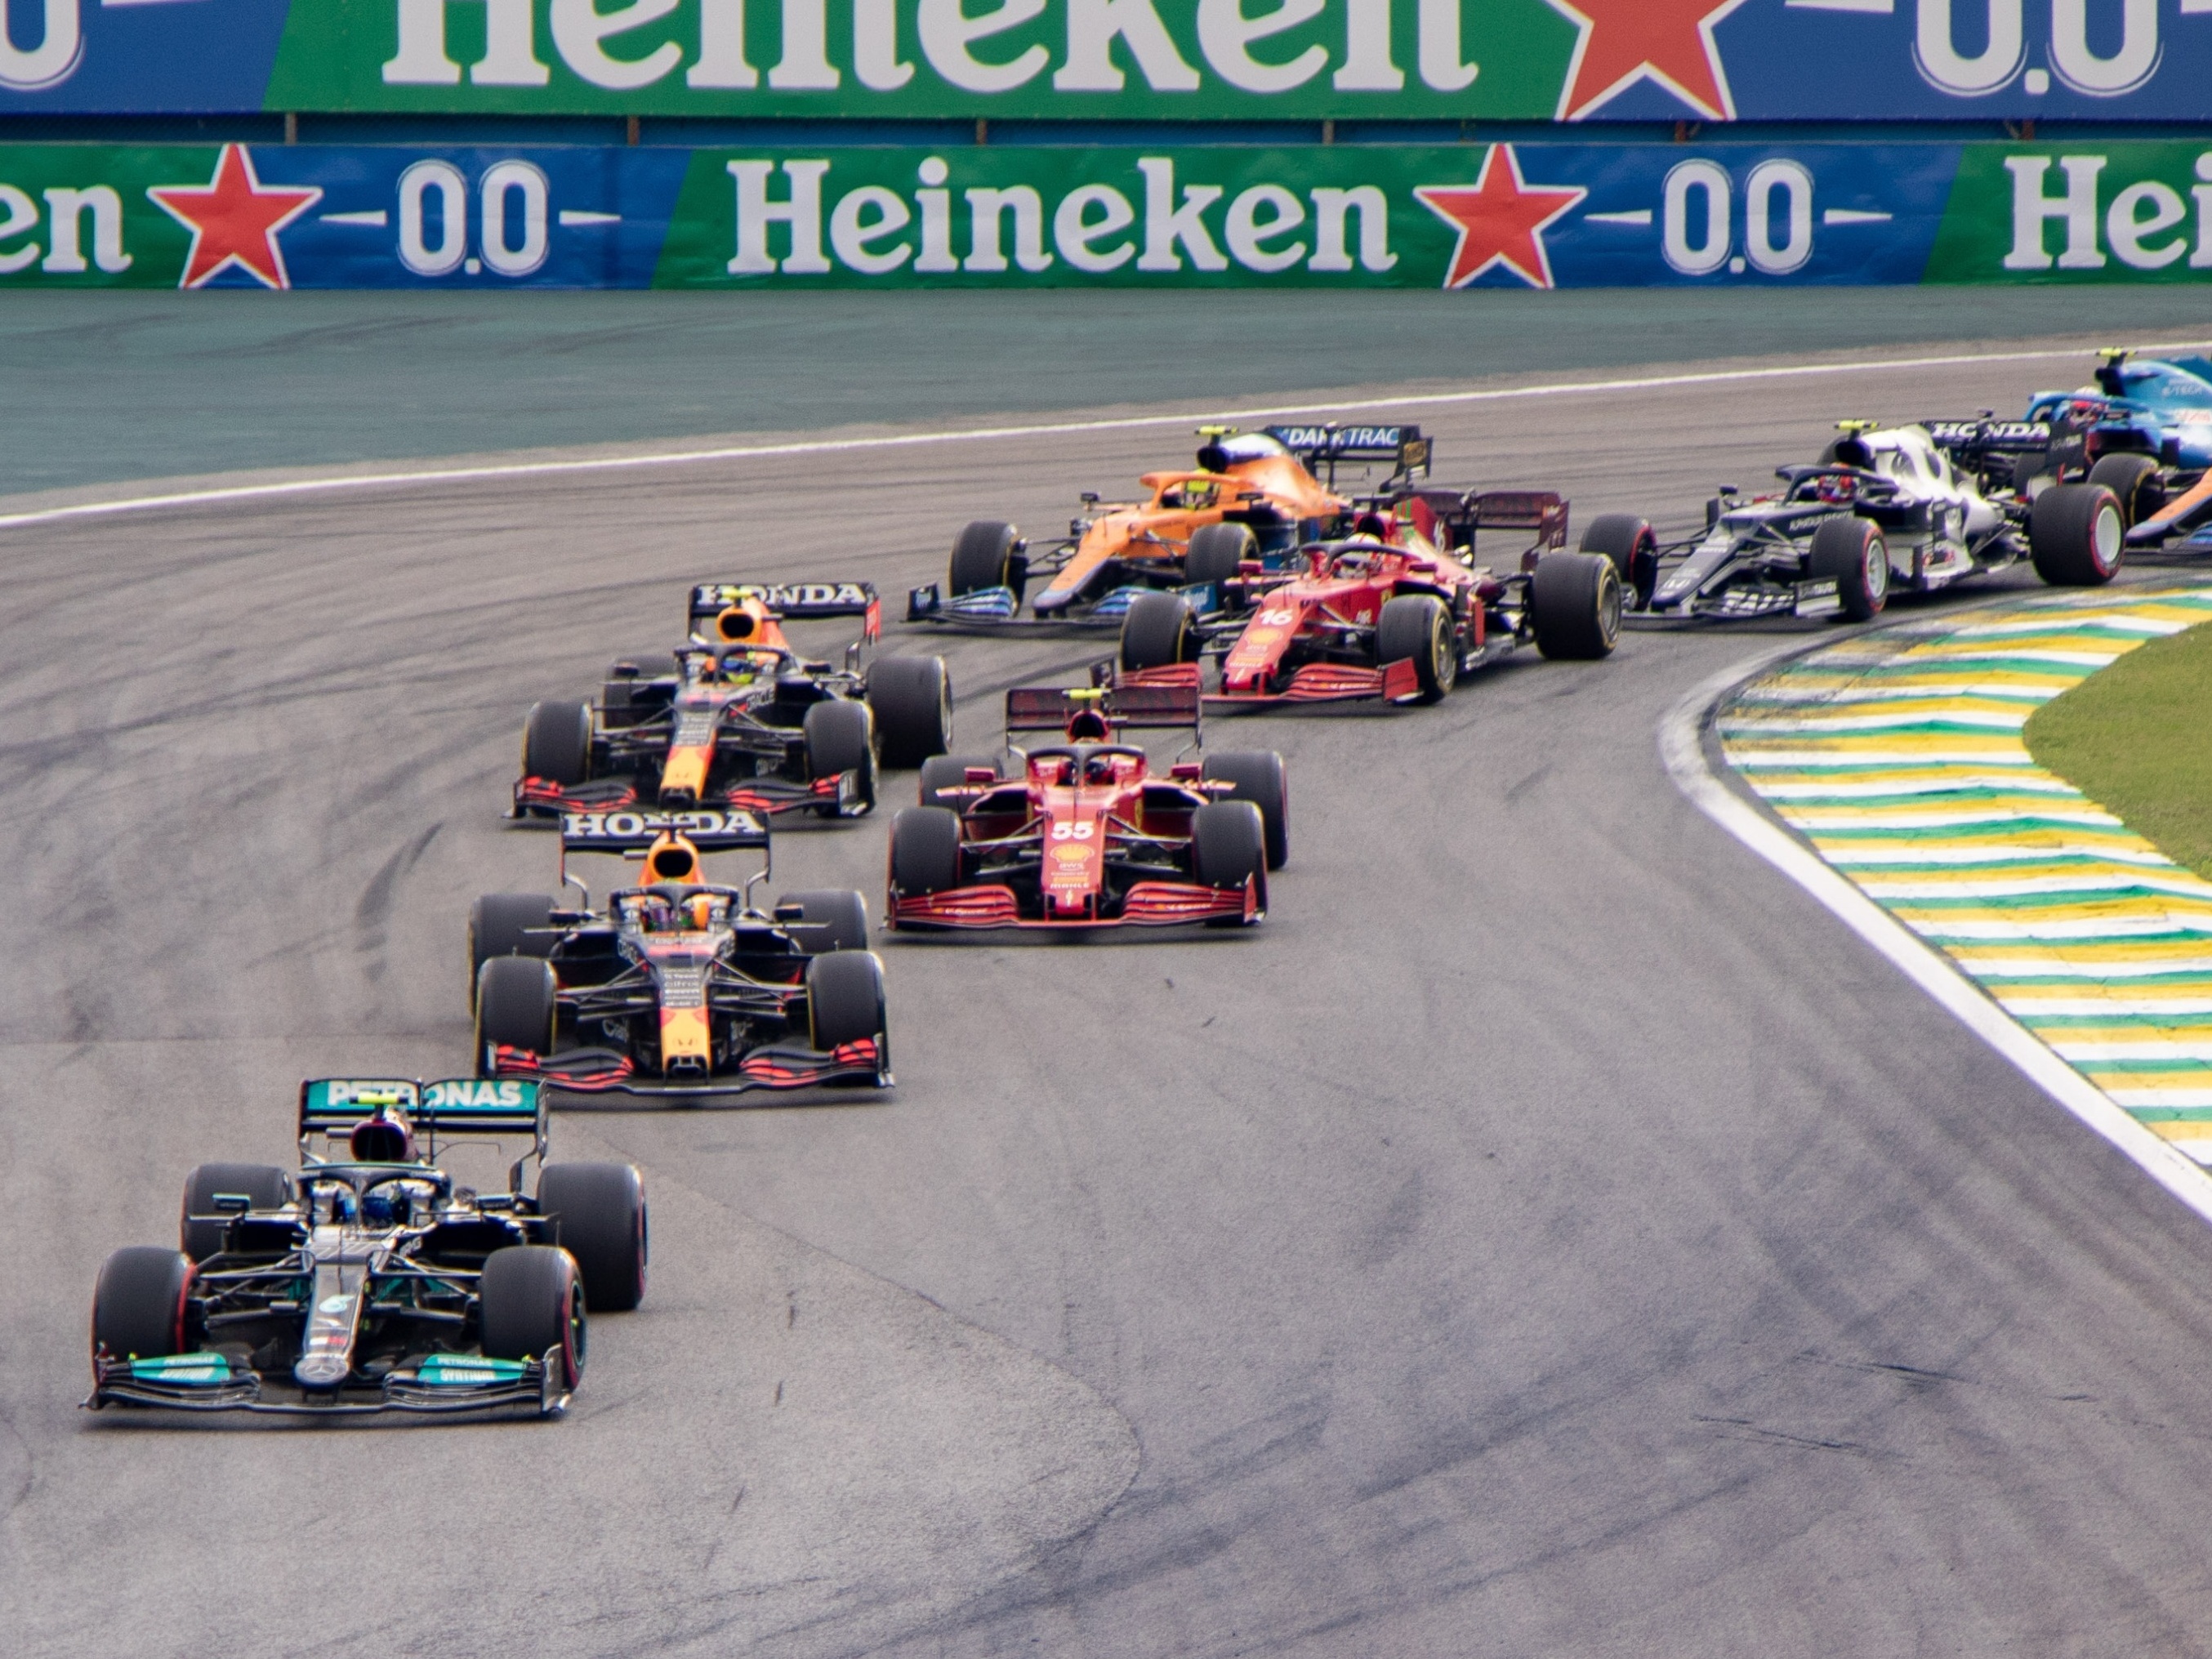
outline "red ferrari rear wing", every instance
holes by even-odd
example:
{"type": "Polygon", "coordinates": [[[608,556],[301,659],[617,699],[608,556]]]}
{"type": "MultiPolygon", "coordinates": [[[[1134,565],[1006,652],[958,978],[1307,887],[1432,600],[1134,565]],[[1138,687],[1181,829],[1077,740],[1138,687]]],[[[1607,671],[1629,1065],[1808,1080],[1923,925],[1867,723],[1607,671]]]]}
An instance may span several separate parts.
{"type": "Polygon", "coordinates": [[[1126,680],[1091,688],[1025,687],[1011,689],[1006,695],[1006,731],[1064,730],[1071,717],[1084,708],[1095,709],[1116,727],[1200,729],[1201,720],[1200,683],[1195,666],[1191,665],[1187,682],[1133,684],[1126,680]]]}

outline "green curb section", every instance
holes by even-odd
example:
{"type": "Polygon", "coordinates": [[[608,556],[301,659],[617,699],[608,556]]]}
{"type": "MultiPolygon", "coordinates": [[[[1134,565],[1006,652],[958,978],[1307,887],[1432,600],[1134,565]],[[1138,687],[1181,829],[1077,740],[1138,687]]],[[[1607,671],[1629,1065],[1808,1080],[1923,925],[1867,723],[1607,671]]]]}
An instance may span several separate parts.
{"type": "Polygon", "coordinates": [[[1972,978],[2006,1011],[2136,1120],[2202,1164],[2212,1165],[2212,884],[2174,862],[2072,785],[2034,763],[2021,734],[2033,710],[2142,644],[2212,620],[2212,585],[2040,596],[2013,609],[1909,625],[1820,649],[1747,685],[1722,709],[1717,724],[1725,757],[1759,796],[1846,878],[1972,978]]]}

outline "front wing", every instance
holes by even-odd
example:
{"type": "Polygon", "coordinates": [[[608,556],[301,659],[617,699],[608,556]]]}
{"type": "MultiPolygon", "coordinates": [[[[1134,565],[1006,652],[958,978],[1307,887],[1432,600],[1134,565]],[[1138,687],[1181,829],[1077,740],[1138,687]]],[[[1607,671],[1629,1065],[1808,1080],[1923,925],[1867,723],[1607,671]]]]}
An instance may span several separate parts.
{"type": "Polygon", "coordinates": [[[887,901],[885,926],[890,928],[979,930],[1008,928],[1053,931],[1136,927],[1174,927],[1216,921],[1259,921],[1265,915],[1256,883],[1249,881],[1243,889],[1218,889],[1178,882],[1138,882],[1130,887],[1117,914],[1109,916],[1024,918],[1012,888],[1001,884],[980,884],[933,894],[908,896],[891,895],[887,901]]]}
{"type": "Polygon", "coordinates": [[[656,1098],[702,1098],[767,1090],[787,1091],[837,1084],[889,1088],[895,1081],[889,1066],[887,1044],[877,1039],[860,1039],[825,1053],[795,1042],[763,1045],[747,1051],[733,1072],[694,1080],[677,1080],[641,1073],[628,1056],[611,1048],[584,1048],[540,1056],[528,1050],[501,1046],[494,1050],[493,1076],[533,1079],[554,1091],[582,1094],[614,1094],[656,1098]]]}
{"type": "MultiPolygon", "coordinates": [[[[798,811],[828,812],[838,817],[857,817],[869,811],[872,804],[860,796],[858,773],[850,771],[830,777],[802,781],[775,777],[744,778],[726,787],[711,804],[772,816],[798,811]]],[[[513,817],[554,819],[570,812],[601,812],[629,807],[640,802],[640,791],[634,783],[616,778],[567,787],[536,777],[520,779],[515,787],[513,817]]]]}
{"type": "Polygon", "coordinates": [[[556,1354],[526,1361],[491,1360],[471,1355],[436,1355],[415,1370],[386,1376],[379,1393],[362,1398],[312,1403],[303,1398],[268,1397],[259,1372],[234,1369],[222,1354],[203,1353],[148,1359],[113,1359],[104,1352],[94,1361],[94,1388],[82,1407],[92,1410],[123,1406],[205,1413],[241,1412],[301,1416],[364,1415],[387,1413],[448,1415],[507,1411],[550,1418],[565,1410],[572,1395],[557,1380],[563,1373],[556,1354]]]}

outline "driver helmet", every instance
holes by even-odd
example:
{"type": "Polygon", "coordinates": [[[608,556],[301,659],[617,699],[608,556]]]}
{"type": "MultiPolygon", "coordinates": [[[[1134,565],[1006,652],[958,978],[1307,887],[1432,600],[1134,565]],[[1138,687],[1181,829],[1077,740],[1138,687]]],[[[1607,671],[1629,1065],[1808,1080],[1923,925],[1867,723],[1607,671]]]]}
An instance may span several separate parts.
{"type": "Polygon", "coordinates": [[[688,927],[691,931],[704,932],[710,927],[715,902],[710,895],[700,894],[691,896],[684,905],[688,927]]]}
{"type": "Polygon", "coordinates": [[[354,1125],[348,1139],[352,1161],[365,1164],[405,1164],[416,1161],[410,1124],[393,1107],[381,1106],[370,1116],[354,1125]]]}
{"type": "Polygon", "coordinates": [[[411,1195],[405,1190],[404,1182],[388,1182],[371,1188],[362,1198],[360,1208],[362,1220],[372,1225],[392,1225],[402,1220],[411,1207],[411,1195]]]}

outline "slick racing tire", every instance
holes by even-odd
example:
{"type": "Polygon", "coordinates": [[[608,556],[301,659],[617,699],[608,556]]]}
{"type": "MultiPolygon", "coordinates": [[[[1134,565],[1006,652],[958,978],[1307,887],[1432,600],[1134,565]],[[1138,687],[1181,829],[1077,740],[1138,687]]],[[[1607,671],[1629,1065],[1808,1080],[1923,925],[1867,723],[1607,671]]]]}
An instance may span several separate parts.
{"type": "Polygon", "coordinates": [[[885,1000],[880,961],[872,952],[864,951],[841,951],[814,957],[808,964],[806,978],[810,1045],[817,1050],[827,1053],[846,1043],[869,1039],[882,1040],[886,1030],[885,1000]]]}
{"type": "Polygon", "coordinates": [[[475,1041],[478,1075],[491,1075],[490,1050],[496,1047],[511,1047],[545,1057],[553,1048],[557,1013],[557,991],[554,972],[549,963],[530,958],[507,956],[486,961],[478,975],[475,1017],[475,1041]]]}
{"type": "Polygon", "coordinates": [[[522,758],[523,775],[566,787],[585,782],[589,775],[592,745],[591,713],[586,705],[572,701],[549,699],[534,703],[526,716],[522,758]]]}
{"type": "Polygon", "coordinates": [[[1648,608],[1656,584],[1657,568],[1656,538],[1648,520],[1634,514],[1607,514],[1596,516],[1585,529],[1579,543],[1581,552],[1603,555],[1613,562],[1619,578],[1639,609],[1648,608]]]}
{"type": "Polygon", "coordinates": [[[180,1212],[180,1247],[185,1255],[197,1264],[221,1251],[228,1225],[223,1219],[194,1220],[193,1217],[219,1217],[215,1202],[217,1194],[246,1197],[254,1210],[265,1211],[282,1207],[293,1195],[290,1173],[278,1167],[225,1163],[201,1164],[193,1171],[185,1186],[180,1212]]]}
{"type": "Polygon", "coordinates": [[[628,1164],[583,1163],[549,1164],[540,1173],[537,1200],[540,1214],[553,1218],[556,1241],[574,1259],[589,1312],[631,1311],[641,1304],[647,1287],[649,1245],[647,1202],[639,1170],[628,1164]]]}
{"type": "Polygon", "coordinates": [[[1118,658],[1121,669],[1131,672],[1167,666],[1195,660],[1197,653],[1191,606],[1182,595],[1164,592],[1150,592],[1135,595],[1122,619],[1118,658]]]}
{"type": "Polygon", "coordinates": [[[1853,516],[1831,519],[1818,525],[1808,552],[1808,575],[1814,580],[1835,579],[1843,616],[1850,622],[1865,622],[1881,611],[1887,602],[1890,572],[1887,546],[1880,528],[1869,520],[1853,516]]]}
{"type": "Polygon", "coordinates": [[[777,901],[779,913],[794,906],[800,911],[799,922],[810,925],[793,936],[807,955],[820,955],[837,951],[866,950],[869,941],[869,928],[865,900],[859,892],[849,890],[822,890],[785,895],[777,901]]]}
{"type": "Polygon", "coordinates": [[[1275,751],[1227,751],[1206,757],[1203,775],[1208,779],[1233,783],[1233,789],[1214,798],[1218,800],[1249,801],[1257,808],[1261,817],[1267,868],[1279,871],[1287,861],[1287,784],[1283,758],[1275,751]]]}
{"type": "Polygon", "coordinates": [[[2110,489],[2119,504],[2124,526],[2130,528],[2155,515],[2165,504],[2166,496],[2157,462],[2148,455],[2124,453],[2105,455],[2089,470],[2087,483],[2110,489]]]}
{"type": "Polygon", "coordinates": [[[665,710],[670,697],[665,683],[676,678],[679,671],[674,656],[665,653],[639,653],[622,659],[611,666],[603,687],[600,703],[602,722],[610,728],[633,726],[647,716],[665,710]],[[665,684],[658,694],[644,690],[658,681],[665,684]],[[635,668],[635,676],[622,675],[616,671],[624,667],[635,668]]]}
{"type": "Polygon", "coordinates": [[[1012,563],[1020,539],[1018,530],[1011,524],[996,521],[972,521],[957,537],[950,560],[947,586],[951,598],[994,587],[1012,586],[1012,563]]]}
{"type": "Polygon", "coordinates": [[[114,1358],[155,1358],[186,1352],[188,1298],[195,1271],[194,1264],[179,1251],[156,1247],[127,1247],[113,1253],[101,1268],[96,1285],[92,1320],[92,1338],[95,1352],[103,1346],[114,1358]]]}
{"type": "Polygon", "coordinates": [[[2095,586],[2109,582],[2120,568],[2124,556],[2124,512],[2112,491],[2101,483],[2054,484],[2038,495],[2030,512],[2029,539],[2033,562],[2039,575],[2049,585],[2064,586],[2095,586]]]}
{"type": "Polygon", "coordinates": [[[1386,667],[1397,661],[1410,659],[1414,664],[1419,688],[1417,701],[1425,704],[1437,702],[1452,689],[1457,678],[1457,648],[1450,613],[1442,600],[1431,594],[1401,595],[1386,600],[1377,617],[1375,641],[1377,665],[1386,667]]]}
{"type": "Polygon", "coordinates": [[[491,894],[481,896],[471,906],[469,922],[470,980],[469,991],[472,1008],[478,979],[484,963],[495,957],[514,956],[543,959],[549,956],[555,939],[549,927],[556,901],[550,896],[537,894],[491,894]]]}
{"type": "Polygon", "coordinates": [[[1192,819],[1193,878],[1200,884],[1218,889],[1243,888],[1249,881],[1257,880],[1261,909],[1266,907],[1265,831],[1258,808],[1249,801],[1212,802],[1196,808],[1192,819]]]}
{"type": "Polygon", "coordinates": [[[1202,526],[1194,531],[1188,540],[1183,568],[1183,582],[1188,585],[1217,585],[1237,577],[1243,562],[1260,558],[1257,538],[1247,525],[1222,522],[1202,526]]]}
{"type": "Polygon", "coordinates": [[[919,896],[951,890],[958,885],[960,871],[960,819],[946,807],[925,805],[902,809],[893,817],[890,838],[890,879],[894,892],[902,896],[919,896]]]}
{"type": "Polygon", "coordinates": [[[478,1282],[480,1344],[485,1357],[513,1360],[539,1359],[551,1352],[560,1370],[559,1384],[572,1389],[581,1381],[586,1349],[586,1297],[574,1258],[564,1248],[523,1244],[495,1250],[486,1258],[478,1282]]]}
{"type": "Polygon", "coordinates": [[[866,696],[879,740],[882,765],[898,769],[919,768],[929,758],[947,752],[952,731],[952,703],[949,675],[942,657],[890,656],[876,660],[868,672],[866,696]]]}
{"type": "Polygon", "coordinates": [[[939,793],[946,789],[966,787],[966,774],[969,769],[988,769],[996,776],[998,767],[991,757],[936,756],[923,763],[920,781],[919,804],[925,806],[943,807],[957,811],[963,802],[960,799],[946,799],[939,793]]]}
{"type": "Polygon", "coordinates": [[[876,770],[875,731],[872,717],[866,705],[839,699],[817,702],[806,709],[802,728],[809,775],[815,779],[834,777],[848,772],[858,773],[856,795],[863,806],[872,806],[875,798],[876,770]]]}
{"type": "Polygon", "coordinates": [[[1624,595],[1617,565],[1609,556],[1595,552],[1571,553],[1561,550],[1541,556],[1529,581],[1529,617],[1540,652],[1548,659],[1595,660],[1609,655],[1619,641],[1624,595]]]}

